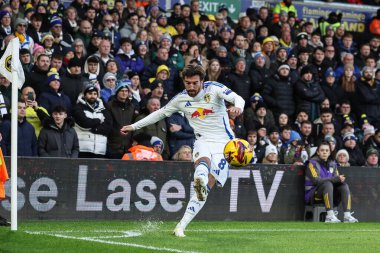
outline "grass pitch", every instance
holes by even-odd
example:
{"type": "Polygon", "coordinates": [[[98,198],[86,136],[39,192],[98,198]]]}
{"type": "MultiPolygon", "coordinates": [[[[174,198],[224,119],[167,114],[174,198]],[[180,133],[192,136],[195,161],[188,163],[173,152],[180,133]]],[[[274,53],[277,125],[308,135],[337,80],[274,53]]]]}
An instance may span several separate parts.
{"type": "Polygon", "coordinates": [[[17,252],[59,253],[64,252],[86,253],[109,252],[176,252],[180,253],[195,252],[301,252],[309,253],[314,252],[345,252],[371,252],[380,252],[380,223],[331,224],[304,222],[206,222],[196,221],[191,223],[187,229],[185,238],[176,238],[171,234],[176,222],[146,221],[29,221],[21,221],[17,232],[12,232],[9,227],[0,227],[0,253],[17,252]]]}

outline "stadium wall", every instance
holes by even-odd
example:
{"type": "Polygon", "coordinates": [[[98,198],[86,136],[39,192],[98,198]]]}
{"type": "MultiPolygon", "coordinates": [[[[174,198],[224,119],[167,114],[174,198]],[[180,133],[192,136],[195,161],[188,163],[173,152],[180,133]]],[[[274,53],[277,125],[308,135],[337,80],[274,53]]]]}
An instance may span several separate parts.
{"type": "MultiPolygon", "coordinates": [[[[175,220],[181,218],[192,190],[192,164],[184,162],[154,162],[93,159],[58,159],[36,158],[20,158],[18,162],[18,206],[20,219],[110,219],[129,220],[148,219],[175,220]]],[[[304,170],[302,166],[279,165],[275,166],[255,165],[239,169],[231,169],[229,177],[224,187],[211,192],[206,205],[197,218],[205,220],[295,221],[303,220],[304,206],[304,170]]],[[[340,168],[340,172],[346,176],[352,192],[352,204],[355,215],[360,221],[380,221],[380,169],[361,167],[340,168]]],[[[7,198],[0,203],[0,214],[10,218],[10,180],[6,184],[7,198]]],[[[8,156],[6,163],[11,164],[8,156]]]]}

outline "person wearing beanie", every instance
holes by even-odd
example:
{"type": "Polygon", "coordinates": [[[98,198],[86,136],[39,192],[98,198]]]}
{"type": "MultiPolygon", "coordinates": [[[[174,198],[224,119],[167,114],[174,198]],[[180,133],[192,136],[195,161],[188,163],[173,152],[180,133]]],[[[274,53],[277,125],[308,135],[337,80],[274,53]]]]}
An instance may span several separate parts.
{"type": "Polygon", "coordinates": [[[339,167],[349,167],[350,165],[349,160],[349,156],[348,152],[344,149],[340,149],[336,154],[335,159],[338,164],[339,167]]]}
{"type": "Polygon", "coordinates": [[[12,26],[11,25],[11,15],[8,11],[2,10],[4,11],[0,11],[0,35],[3,39],[4,38],[9,35],[13,33],[14,30],[12,26]]]}
{"type": "Polygon", "coordinates": [[[70,60],[67,66],[67,70],[66,72],[62,77],[62,88],[65,94],[69,97],[71,102],[73,106],[77,103],[78,95],[82,92],[84,83],[89,82],[89,81],[86,77],[82,75],[82,62],[77,58],[75,57],[71,59],[70,60]]]}
{"type": "Polygon", "coordinates": [[[282,145],[282,141],[280,139],[280,131],[278,127],[276,126],[272,126],[272,127],[268,129],[268,138],[269,144],[270,144],[274,145],[277,149],[278,151],[280,150],[282,145]]]}
{"type": "Polygon", "coordinates": [[[230,88],[239,95],[246,101],[246,105],[248,106],[252,92],[251,83],[250,77],[249,77],[247,69],[247,63],[245,58],[243,57],[237,57],[239,58],[235,58],[234,67],[234,71],[230,73],[228,77],[229,85],[230,88]]]}
{"type": "Polygon", "coordinates": [[[375,128],[380,128],[380,104],[377,102],[380,101],[380,93],[376,91],[380,89],[380,82],[375,82],[374,78],[373,69],[367,66],[363,68],[362,77],[358,80],[356,80],[357,95],[359,102],[358,106],[360,106],[361,111],[366,113],[368,119],[375,128]]]}
{"type": "Polygon", "coordinates": [[[325,95],[319,83],[314,81],[312,68],[308,65],[301,69],[300,79],[296,82],[295,87],[295,99],[297,106],[296,111],[306,111],[309,116],[310,121],[314,121],[317,118],[319,105],[325,98],[325,95]]]}
{"type": "Polygon", "coordinates": [[[106,103],[108,102],[111,96],[115,95],[115,91],[117,79],[116,75],[110,72],[108,72],[104,75],[103,80],[104,87],[101,89],[100,94],[101,99],[106,103]]]}
{"type": "Polygon", "coordinates": [[[56,45],[54,43],[54,38],[52,34],[51,33],[47,33],[42,37],[41,42],[43,47],[46,54],[50,57],[51,57],[55,50],[58,51],[56,45]]]}
{"type": "Polygon", "coordinates": [[[158,161],[163,161],[162,157],[159,153],[155,151],[153,147],[152,148],[151,140],[156,140],[160,138],[158,138],[149,134],[143,133],[138,133],[140,134],[135,134],[133,137],[133,142],[132,147],[129,148],[125,153],[122,158],[122,160],[137,160],[158,161]]]}
{"type": "Polygon", "coordinates": [[[285,164],[303,165],[305,161],[309,158],[310,151],[309,146],[305,147],[305,143],[303,142],[301,137],[299,133],[293,130],[292,130],[290,135],[290,139],[284,143],[288,145],[282,145],[280,152],[280,163],[285,164]]]}
{"type": "Polygon", "coordinates": [[[378,150],[374,148],[371,148],[367,150],[366,155],[366,162],[364,166],[369,167],[375,168],[379,168],[379,154],[378,150]]]}
{"type": "Polygon", "coordinates": [[[62,20],[59,16],[55,15],[51,18],[49,26],[49,31],[52,35],[54,38],[55,45],[62,50],[65,48],[70,47],[74,41],[72,36],[68,33],[62,31],[62,20]]]}
{"type": "Polygon", "coordinates": [[[273,73],[277,72],[280,69],[278,69],[281,65],[286,64],[287,59],[288,55],[287,49],[283,47],[279,47],[276,51],[276,60],[270,64],[270,69],[272,72],[273,73]]]}
{"type": "Polygon", "coordinates": [[[344,175],[340,175],[337,168],[338,165],[335,160],[330,160],[331,151],[328,143],[323,142],[317,147],[316,155],[305,163],[306,168],[305,171],[305,200],[306,204],[311,205],[322,202],[327,210],[327,215],[324,223],[340,223],[341,221],[336,216],[333,209],[334,206],[338,206],[341,202],[344,213],[343,221],[346,223],[354,223],[359,221],[351,215],[351,197],[350,190],[344,175]]]}
{"type": "Polygon", "coordinates": [[[109,150],[107,153],[107,158],[116,159],[121,159],[125,153],[127,153],[129,148],[131,148],[132,144],[132,134],[125,135],[121,135],[120,130],[123,125],[130,124],[132,123],[138,109],[133,101],[130,96],[131,94],[130,89],[131,81],[126,79],[124,80],[118,80],[116,84],[115,95],[110,98],[107,104],[109,110],[112,117],[112,130],[108,137],[108,142],[109,150]]]}
{"type": "Polygon", "coordinates": [[[346,133],[343,137],[344,148],[346,149],[349,154],[349,162],[351,166],[361,166],[365,164],[365,158],[362,151],[359,147],[357,143],[357,137],[352,133],[346,133]]]}
{"type": "Polygon", "coordinates": [[[267,145],[265,149],[265,154],[262,163],[265,164],[278,164],[278,152],[277,148],[273,145],[269,144],[270,145],[267,145]]]}
{"type": "Polygon", "coordinates": [[[120,47],[115,57],[115,61],[116,61],[119,67],[119,72],[125,74],[126,74],[131,71],[135,72],[142,73],[144,69],[144,65],[143,61],[135,52],[132,47],[132,41],[128,38],[122,38],[120,41],[120,47]]]}
{"type": "Polygon", "coordinates": [[[271,71],[266,66],[267,57],[262,53],[260,52],[261,53],[257,53],[253,59],[253,61],[249,70],[249,74],[251,82],[253,92],[257,92],[261,94],[262,94],[264,87],[267,82],[267,81],[271,75],[271,71]]]}
{"type": "Polygon", "coordinates": [[[375,148],[380,154],[380,129],[376,129],[373,135],[368,138],[364,143],[363,148],[363,152],[367,152],[370,148],[375,148]]]}
{"type": "Polygon", "coordinates": [[[277,118],[282,112],[287,114],[291,123],[295,117],[296,107],[294,96],[294,90],[295,82],[290,74],[290,69],[289,65],[285,64],[281,64],[278,68],[277,72],[272,77],[267,80],[262,93],[264,100],[272,110],[275,118],[277,118]]]}
{"type": "Polygon", "coordinates": [[[109,111],[105,106],[103,102],[99,97],[99,92],[96,86],[92,84],[88,84],[83,88],[83,93],[78,97],[77,102],[73,109],[73,116],[76,123],[75,127],[79,140],[79,158],[104,158],[106,154],[108,138],[106,137],[112,132],[112,117],[109,111]]]}
{"type": "Polygon", "coordinates": [[[30,50],[28,51],[33,52],[34,42],[34,40],[26,33],[27,25],[28,27],[27,21],[23,18],[17,18],[14,23],[13,27],[14,31],[14,35],[19,38],[20,44],[20,48],[24,48],[30,50]]]}
{"type": "Polygon", "coordinates": [[[68,115],[71,115],[72,107],[70,100],[70,99],[67,95],[62,92],[61,83],[61,79],[56,69],[54,68],[53,68],[48,72],[47,77],[47,84],[49,88],[44,92],[43,92],[37,97],[37,101],[39,105],[46,109],[51,116],[52,111],[55,106],[60,105],[65,107],[68,115]]]}
{"type": "Polygon", "coordinates": [[[334,70],[330,67],[325,72],[323,81],[321,84],[322,90],[323,88],[324,93],[329,100],[330,102],[330,109],[334,111],[335,109],[339,107],[339,103],[343,100],[345,95],[341,85],[338,84],[334,70]]]}
{"type": "Polygon", "coordinates": [[[163,34],[169,34],[170,36],[174,36],[178,34],[177,30],[171,25],[168,24],[166,14],[164,13],[160,14],[159,15],[156,21],[158,25],[158,31],[159,29],[162,33],[163,34]]]}

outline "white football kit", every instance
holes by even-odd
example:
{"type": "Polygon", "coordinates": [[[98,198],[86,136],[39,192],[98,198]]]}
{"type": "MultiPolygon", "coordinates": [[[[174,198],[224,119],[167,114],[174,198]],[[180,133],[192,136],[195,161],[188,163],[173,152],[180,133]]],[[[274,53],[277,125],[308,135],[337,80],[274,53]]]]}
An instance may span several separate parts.
{"type": "Polygon", "coordinates": [[[243,111],[245,102],[241,97],[222,84],[214,81],[208,81],[204,83],[204,88],[198,93],[196,97],[191,97],[184,91],[175,96],[166,106],[157,111],[152,113],[143,119],[131,125],[134,130],[140,129],[146,126],[154,123],[164,118],[169,116],[178,111],[182,111],[194,130],[196,140],[194,144],[193,155],[194,161],[201,157],[208,157],[211,161],[210,173],[214,176],[217,181],[218,185],[223,186],[227,179],[229,166],[227,162],[224,158],[223,151],[225,144],[230,140],[234,138],[234,134],[229,123],[229,118],[226,110],[225,101],[232,103],[243,111]]]}

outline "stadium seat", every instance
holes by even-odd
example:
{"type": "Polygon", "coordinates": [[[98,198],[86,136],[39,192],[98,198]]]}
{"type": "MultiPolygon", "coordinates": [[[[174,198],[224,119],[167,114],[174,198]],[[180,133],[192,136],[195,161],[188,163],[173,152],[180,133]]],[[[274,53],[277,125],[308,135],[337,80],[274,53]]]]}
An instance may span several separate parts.
{"type": "MultiPolygon", "coordinates": [[[[317,222],[324,221],[324,217],[325,217],[327,212],[325,208],[324,204],[315,204],[313,205],[306,205],[305,208],[304,217],[304,221],[310,220],[314,221],[312,222],[317,222]],[[312,215],[311,219],[310,218],[310,214],[312,215]]],[[[337,207],[334,207],[334,211],[337,211],[337,207]]]]}

